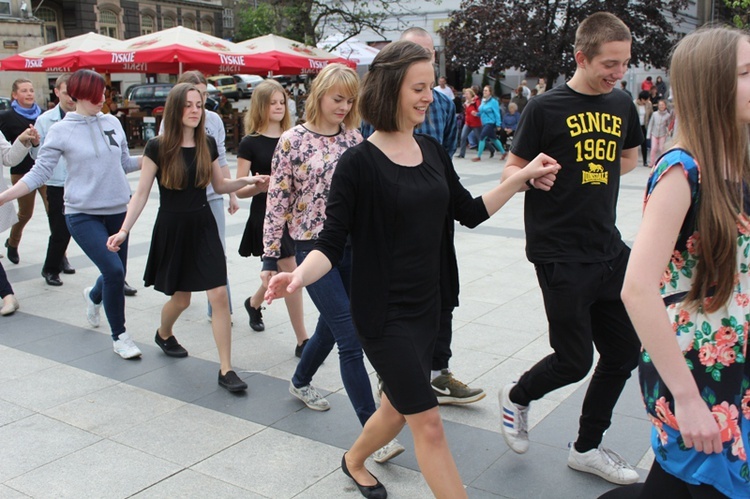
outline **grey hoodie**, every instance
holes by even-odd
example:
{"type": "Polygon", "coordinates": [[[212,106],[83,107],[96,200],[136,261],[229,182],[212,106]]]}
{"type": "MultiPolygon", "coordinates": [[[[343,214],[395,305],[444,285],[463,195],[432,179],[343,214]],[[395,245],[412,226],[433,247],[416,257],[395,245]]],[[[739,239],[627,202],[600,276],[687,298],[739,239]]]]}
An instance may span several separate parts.
{"type": "Polygon", "coordinates": [[[125,134],[118,119],[112,115],[99,113],[95,116],[84,116],[72,111],[50,129],[38,153],[35,165],[21,180],[33,191],[43,185],[52,175],[61,157],[67,161],[68,174],[65,184],[65,214],[83,213],[95,215],[108,215],[126,212],[131,192],[125,173],[138,170],[138,158],[130,156],[125,134]]]}

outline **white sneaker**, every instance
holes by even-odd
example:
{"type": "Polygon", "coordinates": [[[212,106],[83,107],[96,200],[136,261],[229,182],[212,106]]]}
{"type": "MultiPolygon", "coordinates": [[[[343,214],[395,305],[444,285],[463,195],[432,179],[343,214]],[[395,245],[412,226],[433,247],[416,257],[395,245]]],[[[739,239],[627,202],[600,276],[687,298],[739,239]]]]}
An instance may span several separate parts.
{"type": "Polygon", "coordinates": [[[571,442],[568,460],[568,466],[572,469],[597,475],[606,480],[615,484],[624,485],[634,483],[639,480],[639,475],[635,469],[629,464],[618,454],[612,450],[601,447],[582,453],[579,453],[571,442]]]}
{"type": "Polygon", "coordinates": [[[135,344],[127,332],[120,334],[117,340],[113,341],[113,346],[114,352],[121,356],[124,359],[129,359],[139,357],[143,354],[135,344]]]}
{"type": "Polygon", "coordinates": [[[2,308],[0,308],[0,316],[7,316],[12,314],[20,308],[19,302],[13,294],[10,294],[5,296],[0,304],[2,304],[2,308]]]}
{"type": "Polygon", "coordinates": [[[310,409],[318,411],[326,411],[330,409],[330,403],[323,397],[320,394],[312,385],[308,385],[301,388],[296,388],[290,381],[289,392],[303,402],[310,409]]]}
{"type": "Polygon", "coordinates": [[[528,432],[528,406],[520,406],[512,402],[509,398],[509,394],[511,390],[516,383],[514,382],[505,386],[499,391],[498,395],[502,418],[501,431],[506,444],[515,452],[521,454],[527,452],[529,447],[528,432]]]}
{"type": "Polygon", "coordinates": [[[90,293],[93,287],[88,287],[83,290],[83,296],[87,306],[86,312],[86,316],[89,323],[92,327],[99,327],[100,323],[100,312],[102,305],[101,303],[99,304],[94,303],[90,297],[90,293]]]}
{"type": "Polygon", "coordinates": [[[405,451],[405,449],[395,438],[393,440],[372,454],[374,461],[381,464],[386,462],[391,459],[399,455],[405,451]]]}

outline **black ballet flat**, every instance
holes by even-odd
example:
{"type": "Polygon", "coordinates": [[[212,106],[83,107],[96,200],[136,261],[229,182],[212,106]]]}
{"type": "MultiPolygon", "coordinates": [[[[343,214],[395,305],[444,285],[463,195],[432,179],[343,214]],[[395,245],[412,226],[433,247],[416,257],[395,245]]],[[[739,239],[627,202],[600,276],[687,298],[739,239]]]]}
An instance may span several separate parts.
{"type": "Polygon", "coordinates": [[[342,458],[341,467],[344,474],[351,478],[363,496],[369,499],[387,499],[387,492],[384,486],[375,476],[371,474],[376,481],[375,486],[365,486],[361,485],[353,478],[348,469],[345,459],[346,452],[342,458]]]}

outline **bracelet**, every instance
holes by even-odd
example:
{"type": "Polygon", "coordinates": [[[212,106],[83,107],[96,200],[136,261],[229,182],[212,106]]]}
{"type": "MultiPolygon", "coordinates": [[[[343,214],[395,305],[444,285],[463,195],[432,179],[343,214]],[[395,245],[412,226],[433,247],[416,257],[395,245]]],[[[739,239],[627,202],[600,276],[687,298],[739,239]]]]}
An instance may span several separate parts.
{"type": "Polygon", "coordinates": [[[528,189],[536,189],[534,185],[531,182],[531,178],[524,183],[530,188],[528,189]]]}

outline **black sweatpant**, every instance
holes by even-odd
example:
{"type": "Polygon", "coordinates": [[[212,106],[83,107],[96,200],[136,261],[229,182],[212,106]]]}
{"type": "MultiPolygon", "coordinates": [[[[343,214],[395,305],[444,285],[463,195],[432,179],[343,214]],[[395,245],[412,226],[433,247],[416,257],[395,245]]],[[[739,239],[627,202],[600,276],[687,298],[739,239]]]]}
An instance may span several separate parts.
{"type": "Polygon", "coordinates": [[[437,371],[448,368],[450,359],[452,355],[450,347],[452,339],[452,328],[453,308],[441,310],[439,329],[435,344],[432,361],[432,370],[437,371]]]}
{"type": "Polygon", "coordinates": [[[645,483],[638,483],[614,489],[600,496],[599,499],[716,499],[722,499],[727,497],[712,486],[706,484],[694,485],[685,482],[663,470],[656,460],[654,462],[645,483]]]}
{"type": "Polygon", "coordinates": [[[595,448],[601,443],[604,431],[610,426],[612,411],[633,369],[637,366],[640,344],[620,297],[626,267],[630,250],[626,247],[612,261],[591,263],[556,262],[536,265],[537,276],[542,290],[549,327],[549,340],[554,352],[540,361],[522,376],[510,394],[511,401],[524,406],[556,389],[581,380],[588,374],[593,361],[593,347],[597,349],[600,356],[583,402],[576,448],[580,453],[595,448]]]}
{"type": "Polygon", "coordinates": [[[62,270],[62,262],[71,237],[65,220],[64,209],[64,187],[59,187],[47,186],[46,193],[48,205],[48,209],[47,213],[50,230],[50,234],[45,262],[42,270],[46,273],[59,274],[62,270]]]}

